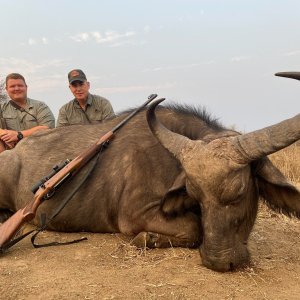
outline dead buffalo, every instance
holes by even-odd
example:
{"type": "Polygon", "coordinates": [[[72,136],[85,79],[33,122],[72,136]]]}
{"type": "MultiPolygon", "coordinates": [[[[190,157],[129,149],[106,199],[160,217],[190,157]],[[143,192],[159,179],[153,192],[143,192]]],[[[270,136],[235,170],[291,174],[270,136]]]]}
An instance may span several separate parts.
{"type": "MultiPolygon", "coordinates": [[[[300,138],[300,115],[270,127],[246,134],[241,134],[225,128],[202,112],[192,108],[180,106],[158,107],[155,115],[156,102],[148,111],[148,127],[145,110],[136,116],[117,132],[116,137],[101,155],[91,175],[62,211],[49,225],[49,229],[66,232],[85,231],[108,233],[119,232],[129,235],[136,235],[132,242],[139,246],[158,247],[176,246],[191,247],[200,246],[200,252],[203,264],[209,268],[220,271],[227,271],[246,264],[249,260],[247,241],[257,214],[259,196],[263,197],[270,207],[291,216],[300,217],[300,193],[269,160],[266,156],[292,144],[300,138]]],[[[33,198],[30,188],[51,170],[53,166],[67,159],[75,157],[124,118],[124,114],[99,125],[73,126],[58,128],[22,140],[14,150],[3,152],[0,156],[1,173],[0,182],[0,207],[3,213],[20,209],[33,198]]],[[[45,201],[39,208],[35,223],[39,224],[39,217],[43,212],[49,215],[76,186],[87,171],[88,165],[68,183],[63,186],[49,201],[45,201]]]]}

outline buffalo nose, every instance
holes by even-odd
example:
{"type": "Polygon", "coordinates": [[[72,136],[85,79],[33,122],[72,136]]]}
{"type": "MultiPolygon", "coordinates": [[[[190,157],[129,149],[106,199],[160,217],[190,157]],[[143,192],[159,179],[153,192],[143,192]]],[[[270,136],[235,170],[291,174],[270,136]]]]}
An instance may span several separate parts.
{"type": "Polygon", "coordinates": [[[212,256],[212,252],[205,251],[202,246],[200,248],[200,254],[203,265],[208,268],[220,272],[224,272],[233,271],[237,269],[243,268],[248,265],[250,258],[249,253],[246,247],[242,247],[236,248],[230,252],[228,252],[225,256],[223,251],[218,252],[221,255],[216,255],[216,251],[212,256]]]}

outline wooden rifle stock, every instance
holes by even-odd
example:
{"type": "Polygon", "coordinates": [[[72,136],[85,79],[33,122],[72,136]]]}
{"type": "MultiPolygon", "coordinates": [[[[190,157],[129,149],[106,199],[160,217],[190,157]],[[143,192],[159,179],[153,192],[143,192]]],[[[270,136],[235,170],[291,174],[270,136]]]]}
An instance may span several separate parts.
{"type": "Polygon", "coordinates": [[[23,208],[19,210],[14,214],[0,226],[0,249],[5,247],[6,243],[8,243],[25,223],[30,221],[34,219],[37,210],[43,199],[43,195],[44,195],[43,191],[41,192],[37,192],[33,200],[30,202],[23,208]]]}
{"type": "Polygon", "coordinates": [[[156,94],[152,94],[144,104],[135,110],[110,131],[103,135],[95,144],[88,148],[75,158],[69,162],[60,170],[48,179],[40,184],[35,192],[34,199],[28,203],[25,207],[19,210],[3,223],[0,227],[0,251],[10,247],[6,247],[11,241],[15,235],[24,224],[25,223],[34,219],[39,205],[45,200],[49,199],[55,192],[55,190],[63,184],[67,178],[75,176],[78,172],[89,160],[95,156],[108,141],[112,139],[114,133],[150,102],[158,96],[156,94]]]}

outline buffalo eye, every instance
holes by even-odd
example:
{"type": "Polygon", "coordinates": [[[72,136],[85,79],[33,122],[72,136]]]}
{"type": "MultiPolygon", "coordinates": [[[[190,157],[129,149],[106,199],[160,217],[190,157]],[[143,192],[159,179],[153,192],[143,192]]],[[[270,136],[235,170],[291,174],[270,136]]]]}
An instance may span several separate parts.
{"type": "Polygon", "coordinates": [[[246,191],[246,182],[244,177],[242,176],[237,176],[241,174],[235,174],[235,176],[230,176],[226,179],[222,185],[222,192],[220,198],[220,202],[224,205],[235,205],[241,202],[246,191]]]}

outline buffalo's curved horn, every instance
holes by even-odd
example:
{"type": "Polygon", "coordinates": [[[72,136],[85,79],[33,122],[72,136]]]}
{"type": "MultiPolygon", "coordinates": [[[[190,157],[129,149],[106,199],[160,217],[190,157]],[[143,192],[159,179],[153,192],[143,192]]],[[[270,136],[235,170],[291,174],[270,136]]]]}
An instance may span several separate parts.
{"type": "Polygon", "coordinates": [[[233,141],[234,147],[241,155],[241,159],[243,163],[247,163],[261,158],[265,156],[276,152],[290,145],[300,139],[300,113],[294,117],[283,121],[277,124],[252,132],[238,136],[234,137],[233,141]]]}
{"type": "Polygon", "coordinates": [[[276,75],[274,76],[277,76],[289,78],[300,80],[300,72],[279,72],[274,74],[276,75]]]}
{"type": "Polygon", "coordinates": [[[147,119],[149,127],[153,134],[167,150],[169,150],[177,159],[181,160],[182,156],[183,149],[185,149],[188,145],[192,143],[193,141],[186,137],[171,131],[158,121],[155,114],[155,110],[158,104],[165,100],[164,97],[163,99],[159,99],[153,102],[149,107],[147,113],[147,119]]]}

